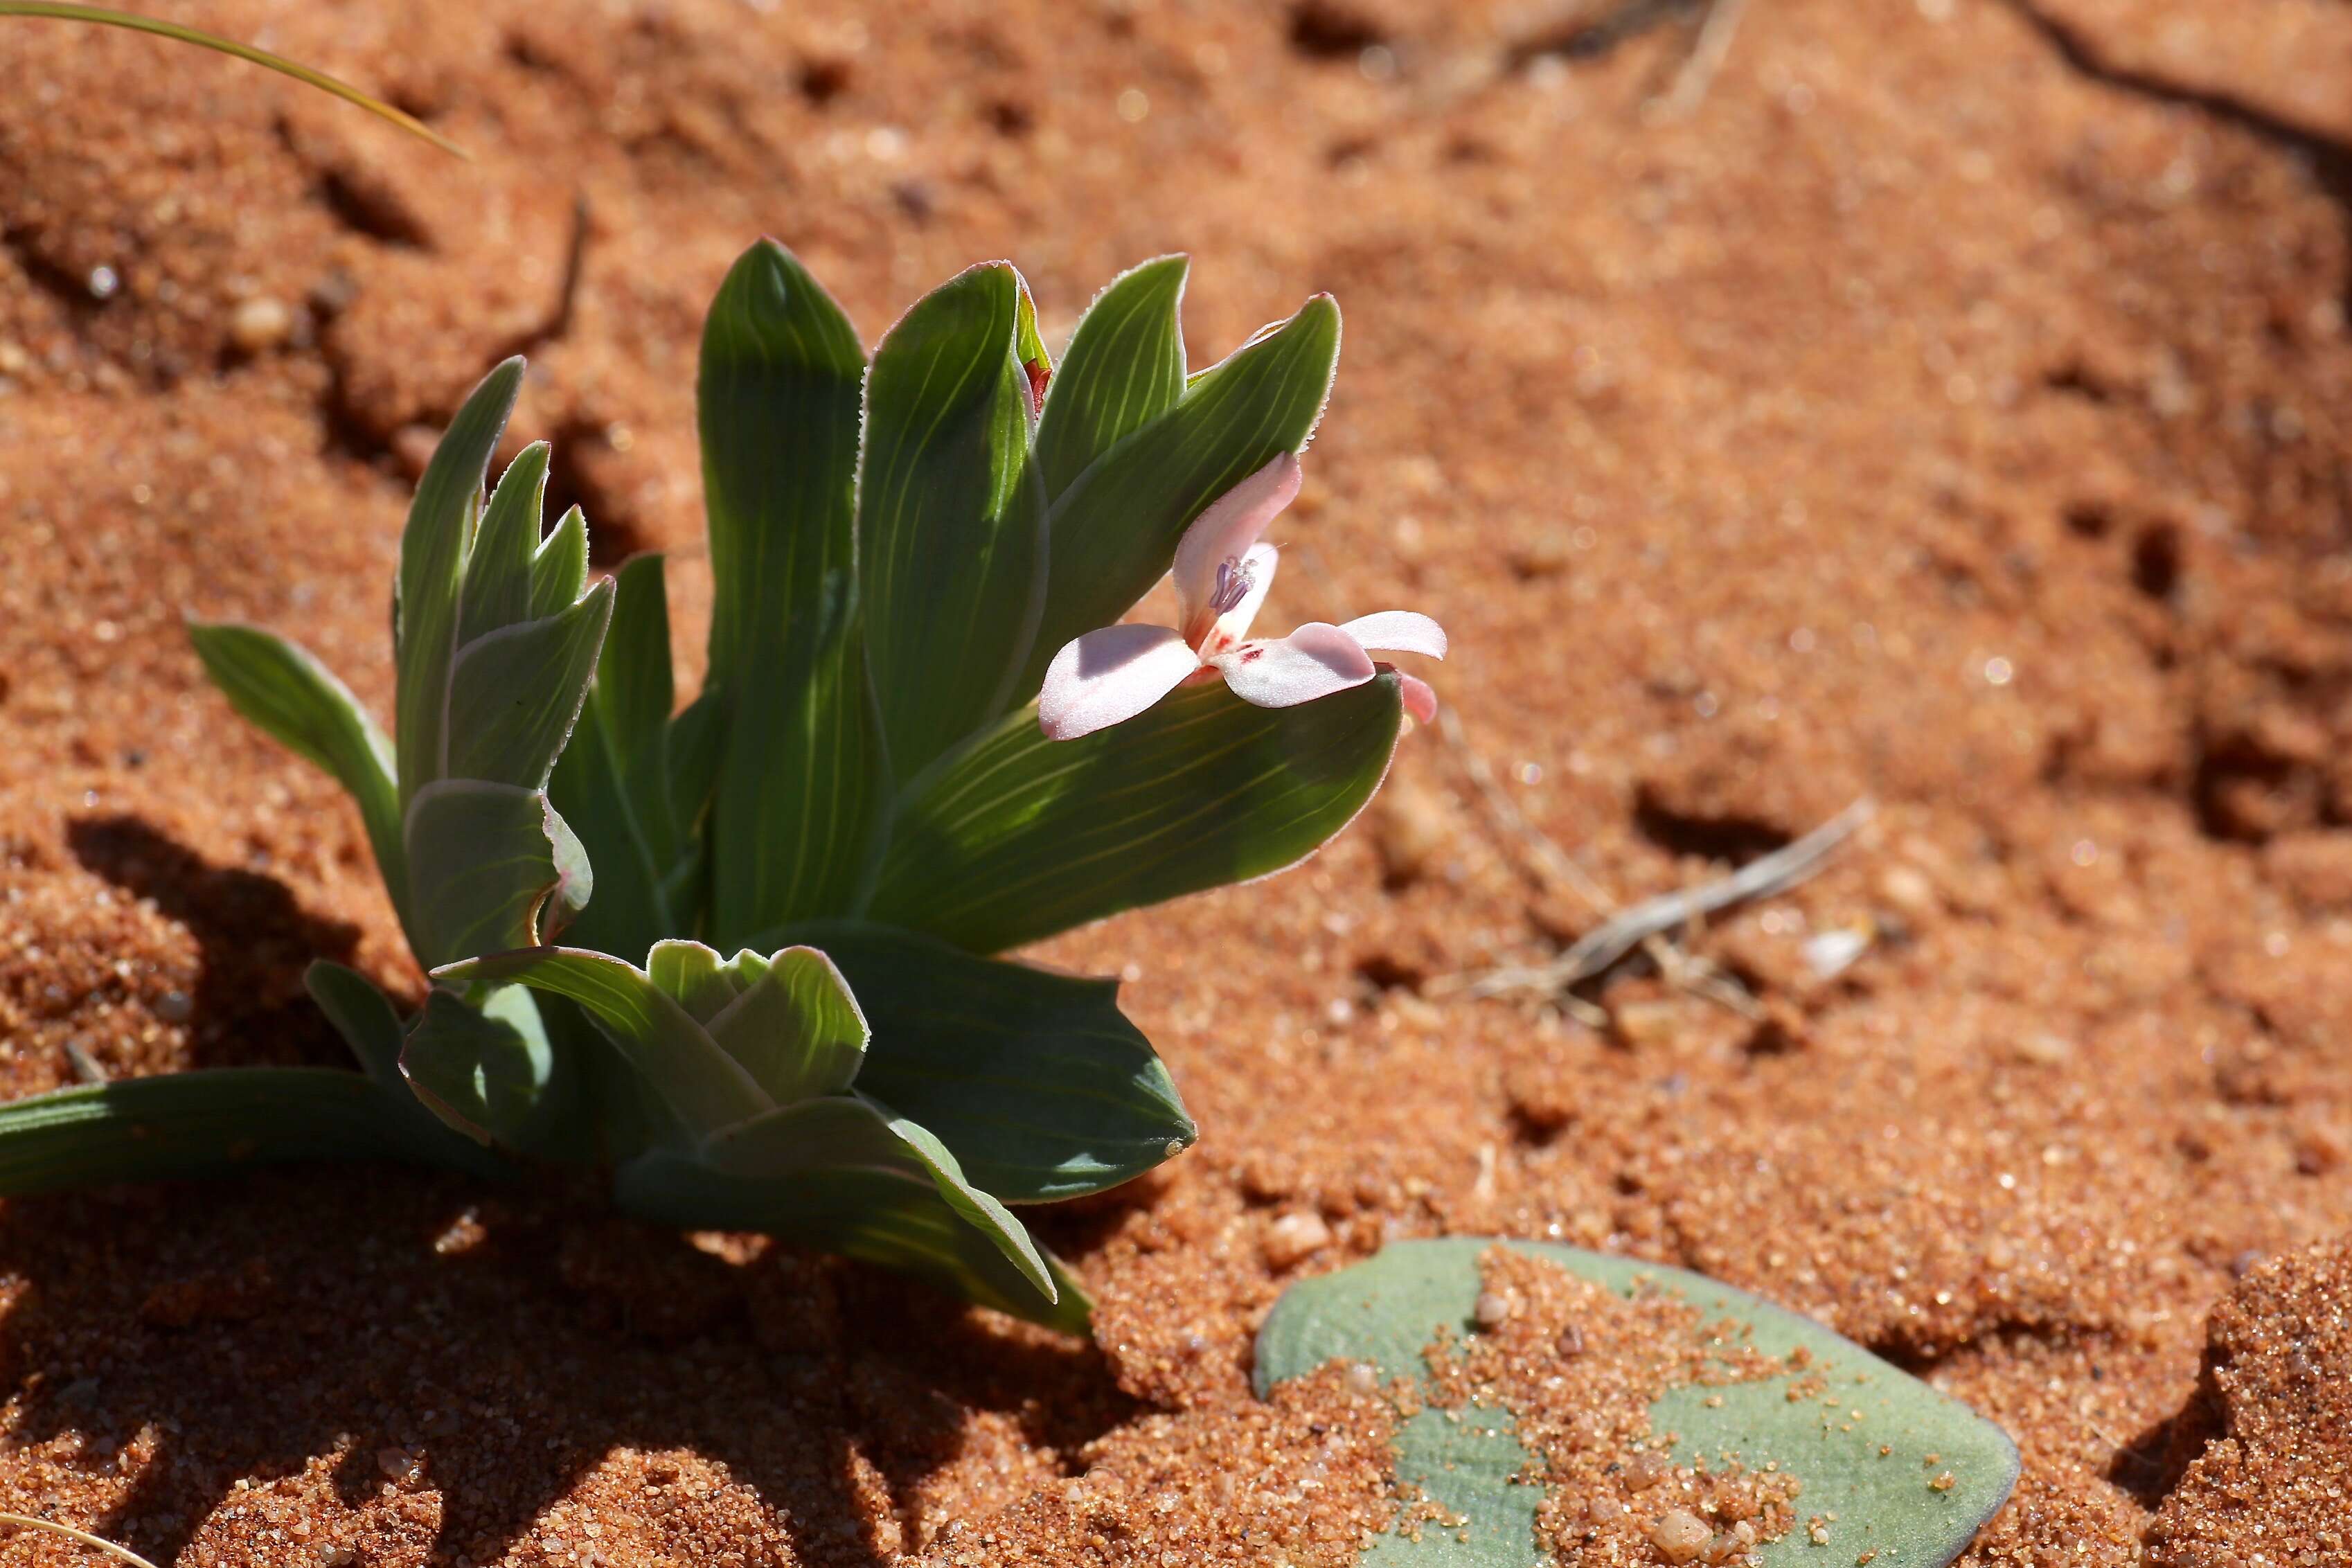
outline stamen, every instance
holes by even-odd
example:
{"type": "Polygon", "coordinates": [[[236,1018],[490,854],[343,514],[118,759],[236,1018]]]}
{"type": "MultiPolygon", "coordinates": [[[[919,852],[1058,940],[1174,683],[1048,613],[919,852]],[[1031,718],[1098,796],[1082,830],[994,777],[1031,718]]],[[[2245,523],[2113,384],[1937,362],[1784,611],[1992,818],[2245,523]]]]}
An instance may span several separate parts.
{"type": "Polygon", "coordinates": [[[1218,564],[1214,587],[1209,598],[1209,607],[1221,616],[1237,607],[1254,586],[1255,566],[1245,559],[1228,558],[1218,564]]]}

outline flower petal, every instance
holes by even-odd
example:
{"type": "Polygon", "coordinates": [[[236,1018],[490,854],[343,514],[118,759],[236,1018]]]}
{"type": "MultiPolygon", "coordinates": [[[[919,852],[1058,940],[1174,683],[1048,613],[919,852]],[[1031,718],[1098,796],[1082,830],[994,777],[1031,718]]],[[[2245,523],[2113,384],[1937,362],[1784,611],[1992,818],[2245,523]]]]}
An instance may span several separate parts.
{"type": "Polygon", "coordinates": [[[1201,667],[1197,657],[1174,628],[1123,624],[1090,631],[1065,645],[1048,667],[1038,699],[1039,722],[1048,739],[1073,739],[1122,721],[1149,709],[1201,667]]]}
{"type": "Polygon", "coordinates": [[[1367,649],[1411,652],[1443,659],[1447,650],[1447,637],[1442,626],[1430,616],[1414,612],[1389,611],[1360,616],[1339,626],[1367,649]]]}
{"type": "Polygon", "coordinates": [[[1181,607],[1180,623],[1190,630],[1198,619],[1204,630],[1207,623],[1207,606],[1217,584],[1217,567],[1222,562],[1243,560],[1265,529],[1298,493],[1303,470],[1295,453],[1283,452],[1235,485],[1202,511],[1189,527],[1177,546],[1172,571],[1181,607]]]}
{"type": "Polygon", "coordinates": [[[1397,671],[1404,710],[1418,722],[1424,725],[1435,722],[1438,707],[1437,698],[1433,687],[1427,682],[1407,673],[1397,671]]]}
{"type": "Polygon", "coordinates": [[[1271,544],[1260,543],[1250,546],[1240,568],[1248,584],[1234,606],[1216,616],[1213,624],[1197,647],[1205,659],[1239,646],[1246,637],[1251,625],[1268,594],[1278,565],[1278,550],[1271,544]]]}
{"type": "Polygon", "coordinates": [[[1281,708],[1306,702],[1368,682],[1375,673],[1374,664],[1360,644],[1339,628],[1324,623],[1307,623],[1283,639],[1246,643],[1211,660],[1223,675],[1230,688],[1245,700],[1260,707],[1281,708]]]}

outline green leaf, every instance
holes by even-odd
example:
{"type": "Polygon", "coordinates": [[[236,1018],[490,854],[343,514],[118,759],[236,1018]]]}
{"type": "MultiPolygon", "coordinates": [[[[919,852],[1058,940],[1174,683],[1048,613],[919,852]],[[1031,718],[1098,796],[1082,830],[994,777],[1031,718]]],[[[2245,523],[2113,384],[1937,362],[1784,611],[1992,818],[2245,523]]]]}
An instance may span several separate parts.
{"type": "Polygon", "coordinates": [[[405,1091],[399,1060],[403,1046],[403,1026],[390,999],[371,981],[353,969],[320,959],[310,964],[304,973],[305,988],[327,1016],[373,1080],[390,1090],[405,1091]]]}
{"type": "Polygon", "coordinates": [[[750,982],[716,950],[691,939],[666,939],[652,944],[645,970],[652,984],[684,1009],[698,1024],[707,1027],[710,1019],[737,998],[750,982]]]}
{"type": "MultiPolygon", "coordinates": [[[[1701,1312],[1708,1337],[1727,1317],[1742,1325],[1741,1342],[1790,1364],[1788,1374],[1761,1381],[1675,1387],[1651,1406],[1652,1429],[1678,1435],[1673,1457],[1681,1464],[1780,1469],[1803,1482],[1801,1515],[1827,1519],[1839,1563],[1868,1554],[1874,1568],[1944,1568],[2007,1499],[2018,1474],[2018,1450],[2001,1429],[1850,1342],[1769,1301],[1689,1272],[1550,1244],[1463,1237],[1393,1244],[1368,1262],[1292,1286],[1267,1318],[1258,1339],[1255,1377],[1259,1394],[1339,1358],[1371,1363],[1382,1380],[1423,1375],[1425,1352],[1443,1329],[1472,1332],[1484,1252],[1500,1244],[1629,1296],[1646,1285],[1682,1297],[1701,1312]],[[1824,1383],[1854,1417],[1825,1419],[1821,1400],[1824,1383]],[[1948,1490],[1927,1484],[1940,1472],[1955,1478],[1948,1490]]],[[[1364,1560],[1481,1568],[1532,1568],[1544,1560],[1533,1535],[1538,1489],[1507,1482],[1530,1463],[1501,1412],[1466,1413],[1462,1425],[1413,1418],[1398,1431],[1398,1479],[1420,1488],[1451,1513],[1469,1516],[1464,1530],[1423,1530],[1418,1542],[1381,1535],[1364,1560]]],[[[1756,1552],[1767,1568],[1819,1563],[1824,1555],[1801,1526],[1756,1552]]]]}
{"type": "Polygon", "coordinates": [[[458,641],[461,646],[491,632],[531,619],[532,568],[540,540],[551,449],[544,441],[530,444],[509,465],[487,506],[465,565],[460,597],[458,641]]]}
{"type": "MultiPolygon", "coordinates": [[[[1328,296],[1317,296],[1287,321],[1263,333],[1222,363],[1191,378],[1177,405],[1107,451],[1055,497],[1048,521],[1051,578],[1037,636],[1015,689],[1021,698],[1034,696],[1053,657],[1070,638],[1118,621],[1168,571],[1182,531],[1214,500],[1281,451],[1304,448],[1328,397],[1339,347],[1341,320],[1328,296]]],[[[1067,375],[1075,374],[1078,357],[1075,342],[1067,375]]]]}
{"type": "Polygon", "coordinates": [[[1175,406],[1185,390],[1185,360],[1179,310],[1190,261],[1181,254],[1150,260],[1120,276],[1099,294],[1078,323],[1062,365],[1049,388],[1036,433],[1036,463],[1046,496],[1056,499],[1103,453],[1175,406]]]}
{"type": "Polygon", "coordinates": [[[446,776],[446,714],[450,665],[457,652],[463,567],[481,507],[481,491],[489,461],[519,393],[524,362],[518,356],[502,363],[479,384],[453,419],[422,477],[404,530],[394,612],[398,678],[395,729],[398,780],[404,811],[419,789],[446,776]]]}
{"type": "Polygon", "coordinates": [[[773,1109],[773,1101],[742,1067],[727,1055],[683,1006],[662,990],[646,973],[615,957],[579,949],[540,947],[500,952],[436,969],[435,981],[455,988],[517,983],[579,1003],[689,1134],[699,1136],[773,1109]]]}
{"type": "Polygon", "coordinates": [[[995,263],[971,268],[918,302],[878,346],[866,390],[866,428],[858,493],[858,569],[866,614],[866,642],[894,775],[902,784],[957,742],[1004,711],[1034,639],[1045,579],[1044,500],[1029,460],[1030,382],[1016,345],[1023,284],[1012,266],[995,263]]]}
{"type": "Polygon", "coordinates": [[[903,807],[868,914],[873,920],[929,932],[972,952],[997,952],[1129,909],[1271,873],[1295,864],[1341,829],[1377,789],[1392,753],[1402,718],[1398,682],[1391,675],[1318,700],[1283,710],[1256,709],[1216,684],[1181,689],[1137,719],[1074,742],[1046,741],[1030,710],[1015,713],[903,807]]]}
{"type": "Polygon", "coordinates": [[[874,1034],[857,1086],[931,1131],[953,1152],[971,1181],[1011,1204],[1051,1202],[1106,1190],[1157,1166],[1195,1141],[1197,1132],[1162,1062],[1117,1005],[1117,982],[1076,978],[977,957],[909,931],[853,921],[793,927],[792,936],[823,948],[848,982],[874,1034]]]}
{"type": "Polygon", "coordinates": [[[539,943],[542,931],[551,936],[588,900],[593,884],[585,853],[543,793],[507,784],[456,779],[437,782],[416,793],[407,813],[404,837],[412,881],[412,943],[426,965],[539,943]]]}
{"type": "Polygon", "coordinates": [[[0,1195],[14,1196],[115,1183],[228,1174],[264,1164],[303,1160],[394,1160],[485,1174],[504,1173],[503,1163],[430,1122],[407,1095],[385,1089],[361,1073],[324,1068],[229,1068],[161,1075],[72,1089],[0,1105],[0,1195]]]}
{"type": "Polygon", "coordinates": [[[0,16],[37,17],[79,21],[131,29],[201,47],[271,69],[353,104],[449,153],[471,161],[465,150],[409,114],[323,72],[265,50],[170,21],[61,0],[0,0],[0,16]]]}
{"type": "Polygon", "coordinates": [[[406,878],[392,744],[346,687],[308,651],[268,632],[233,623],[190,623],[189,636],[208,675],[241,715],[298,754],[331,773],[358,803],[379,870],[396,906],[404,904],[406,878]]]}
{"type": "Polygon", "coordinates": [[[853,585],[863,351],[854,329],[824,290],[779,245],[764,240],[739,259],[715,300],[704,331],[698,398],[714,592],[708,678],[702,698],[678,720],[674,800],[690,816],[709,795],[711,927],[723,942],[796,916],[845,905],[864,873],[887,799],[880,733],[868,687],[853,585]]]}
{"type": "Polygon", "coordinates": [[[1034,1289],[1051,1298],[1057,1291],[1043,1256],[1020,1222],[1000,1202],[969,1184],[951,1152],[925,1129],[861,1095],[836,1095],[782,1107],[708,1138],[697,1150],[697,1158],[716,1172],[765,1180],[836,1169],[894,1170],[928,1184],[960,1217],[984,1234],[1034,1289]]]}
{"type": "Polygon", "coordinates": [[[536,619],[556,615],[578,600],[585,588],[589,559],[585,519],[577,504],[567,510],[555,527],[540,542],[531,560],[531,615],[536,619]]]}
{"type": "Polygon", "coordinates": [[[718,1044],[744,1067],[780,1106],[846,1090],[857,1077],[867,1046],[868,1027],[850,988],[826,954],[804,945],[780,950],[764,961],[746,952],[738,961],[755,960],[760,972],[740,995],[707,1021],[706,1026],[718,1044]]]}
{"type": "Polygon", "coordinates": [[[673,690],[662,557],[645,553],[626,562],[616,574],[614,607],[592,683],[569,741],[556,761],[549,786],[550,798],[586,847],[604,895],[583,911],[569,931],[572,944],[608,952],[639,952],[684,924],[670,897],[670,881],[687,850],[670,797],[669,724],[673,690]]]}
{"type": "Polygon", "coordinates": [[[399,1066],[416,1098],[448,1127],[487,1146],[491,1141],[525,1152],[546,1153],[551,1140],[560,1138],[562,1113],[570,1109],[558,1079],[556,1057],[526,988],[509,985],[491,992],[478,1008],[446,990],[436,988],[408,1030],[399,1066]]]}
{"type": "Polygon", "coordinates": [[[484,780],[537,790],[545,784],[555,759],[572,732],[597,659],[614,598],[610,581],[596,584],[583,599],[554,616],[505,626],[461,647],[452,667],[447,708],[447,760],[445,776],[453,780],[484,780]]]}

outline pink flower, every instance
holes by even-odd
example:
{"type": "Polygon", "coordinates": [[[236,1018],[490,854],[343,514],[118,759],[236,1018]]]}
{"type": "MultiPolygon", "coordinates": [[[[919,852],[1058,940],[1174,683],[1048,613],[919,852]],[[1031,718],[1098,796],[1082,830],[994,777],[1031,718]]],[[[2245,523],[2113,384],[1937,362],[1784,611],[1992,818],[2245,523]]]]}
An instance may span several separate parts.
{"type": "MultiPolygon", "coordinates": [[[[1286,451],[1245,479],[1203,511],[1179,542],[1172,570],[1181,620],[1181,629],[1124,623],[1084,634],[1061,648],[1047,669],[1038,700],[1041,727],[1051,740],[1075,739],[1139,715],[1181,685],[1220,677],[1244,700],[1267,708],[1291,707],[1363,684],[1388,666],[1375,663],[1368,650],[1394,650],[1444,658],[1447,645],[1444,631],[1429,616],[1403,610],[1377,613],[1338,626],[1311,621],[1280,639],[1250,639],[1245,635],[1274,579],[1277,551],[1258,538],[1298,493],[1302,469],[1297,457],[1286,451]]],[[[1401,673],[1404,706],[1423,723],[1435,717],[1436,695],[1425,681],[1401,673]]]]}

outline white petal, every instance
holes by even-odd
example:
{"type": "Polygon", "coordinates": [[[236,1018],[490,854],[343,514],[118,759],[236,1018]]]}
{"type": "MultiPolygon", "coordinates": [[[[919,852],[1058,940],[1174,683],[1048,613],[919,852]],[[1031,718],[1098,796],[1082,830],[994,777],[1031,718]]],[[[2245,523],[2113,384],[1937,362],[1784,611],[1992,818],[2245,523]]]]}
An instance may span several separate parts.
{"type": "Polygon", "coordinates": [[[1339,627],[1368,649],[1408,652],[1443,658],[1447,651],[1447,638],[1441,626],[1431,617],[1415,612],[1391,611],[1364,616],[1344,624],[1339,627]]]}
{"type": "Polygon", "coordinates": [[[1198,619],[1205,626],[1209,601],[1216,586],[1216,570],[1221,562],[1243,560],[1271,521],[1298,493],[1302,470],[1297,455],[1285,451],[1235,485],[1203,510],[1187,530],[1177,546],[1172,571],[1181,607],[1180,623],[1190,630],[1198,619]]]}
{"type": "Polygon", "coordinates": [[[1259,707],[1278,708],[1307,702],[1368,682],[1376,672],[1372,660],[1360,646],[1339,628],[1324,623],[1307,623],[1281,640],[1249,642],[1212,660],[1236,695],[1259,707]]]}
{"type": "Polygon", "coordinates": [[[1205,659],[1242,644],[1268,593],[1278,565],[1278,550],[1273,545],[1261,543],[1251,546],[1240,567],[1248,578],[1248,586],[1233,608],[1216,616],[1211,630],[1202,638],[1199,650],[1205,659]]]}
{"type": "Polygon", "coordinates": [[[1135,717],[1153,705],[1201,667],[1197,657],[1173,628],[1122,624],[1089,632],[1066,644],[1048,667],[1038,699],[1040,726],[1049,739],[1067,741],[1135,717]]]}

